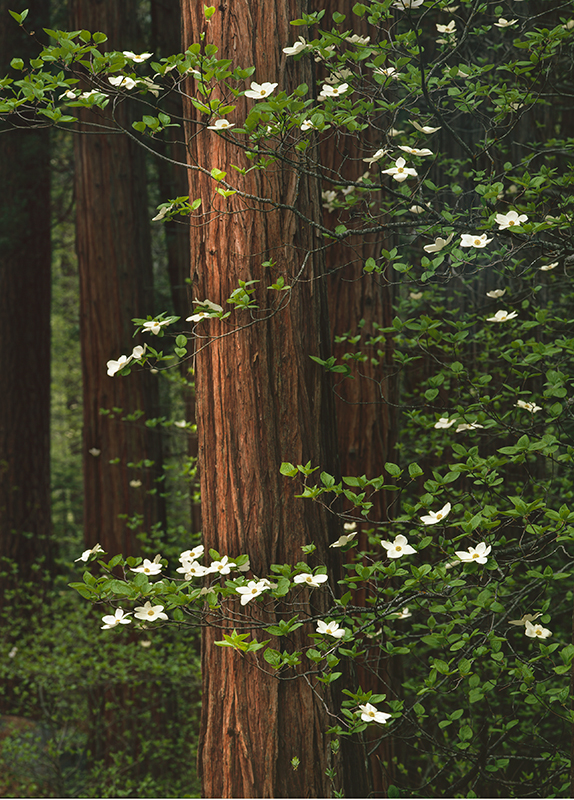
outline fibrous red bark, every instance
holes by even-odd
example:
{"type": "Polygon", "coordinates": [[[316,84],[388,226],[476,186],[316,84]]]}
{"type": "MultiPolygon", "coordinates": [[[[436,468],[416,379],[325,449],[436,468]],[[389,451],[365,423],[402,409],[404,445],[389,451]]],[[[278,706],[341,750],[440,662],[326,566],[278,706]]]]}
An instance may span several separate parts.
{"type": "MultiPolygon", "coordinates": [[[[235,313],[226,327],[217,322],[201,322],[201,334],[211,338],[199,340],[196,373],[204,544],[226,554],[249,553],[253,574],[266,576],[271,563],[295,563],[302,559],[301,545],[313,542],[318,547],[309,564],[326,563],[329,537],[337,538],[336,523],[319,505],[296,499],[297,488],[278,473],[281,462],[312,463],[336,473],[335,422],[330,382],[309,356],[328,357],[330,334],[320,236],[290,210],[271,211],[268,204],[218,196],[211,178],[190,169],[191,198],[201,196],[208,223],[192,236],[192,278],[198,296],[223,305],[241,280],[260,281],[254,296],[259,305],[254,324],[248,312],[235,313]],[[280,274],[294,287],[287,296],[266,289],[280,274]],[[237,326],[237,331],[221,339],[219,335],[237,326]],[[261,265],[272,259],[277,263],[270,269],[261,265]],[[294,282],[303,265],[302,281],[294,282]]],[[[258,667],[257,658],[213,646],[221,631],[206,629],[203,639],[203,710],[200,758],[204,797],[327,797],[332,790],[324,771],[332,764],[326,729],[332,722],[330,692],[316,691],[304,679],[282,680],[258,667]],[[291,761],[296,756],[300,765],[294,770],[291,761]]],[[[256,67],[252,80],[275,82],[289,91],[311,78],[309,64],[288,62],[282,51],[290,36],[289,20],[302,15],[299,2],[249,2],[241,0],[220,5],[207,27],[201,6],[188,0],[183,4],[184,44],[198,41],[203,30],[219,48],[219,58],[232,58],[235,65],[256,67]]],[[[250,166],[241,150],[211,131],[189,125],[189,164],[230,170],[234,184],[243,191],[294,207],[315,219],[321,218],[319,187],[315,180],[275,167],[236,177],[229,165],[250,166]]],[[[298,610],[315,614],[326,607],[324,590],[316,589],[310,602],[304,592],[298,610]]],[[[275,646],[289,649],[308,644],[306,625],[288,641],[275,646]]],[[[233,116],[240,122],[253,101],[240,99],[233,116]]],[[[253,604],[249,611],[257,619],[264,618],[266,606],[253,604]]],[[[200,119],[194,109],[186,109],[189,116],[200,119]]]]}

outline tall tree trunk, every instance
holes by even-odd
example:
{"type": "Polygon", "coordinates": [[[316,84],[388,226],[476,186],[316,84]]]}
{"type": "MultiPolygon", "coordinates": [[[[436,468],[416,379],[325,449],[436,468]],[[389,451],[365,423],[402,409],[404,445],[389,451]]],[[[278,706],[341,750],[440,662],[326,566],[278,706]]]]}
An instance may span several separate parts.
{"type": "MultiPolygon", "coordinates": [[[[295,499],[296,488],[278,474],[281,461],[310,462],[336,473],[335,424],[331,384],[308,356],[328,357],[330,337],[323,258],[316,255],[317,235],[290,211],[269,212],[269,206],[215,195],[213,180],[190,170],[190,192],[202,198],[210,220],[194,234],[192,245],[192,278],[199,297],[223,304],[242,279],[260,281],[255,296],[262,309],[279,301],[267,288],[280,274],[291,284],[304,263],[303,282],[295,284],[288,301],[274,314],[255,313],[258,322],[219,340],[220,322],[202,322],[201,333],[214,337],[197,355],[197,396],[204,544],[231,555],[249,552],[253,574],[266,575],[271,563],[295,563],[302,559],[301,546],[313,541],[318,547],[309,564],[326,563],[329,538],[340,535],[335,522],[319,505],[295,499]],[[272,270],[261,266],[271,258],[277,262],[272,270]]],[[[199,764],[205,797],[326,797],[332,790],[324,771],[332,765],[326,731],[332,700],[328,691],[315,693],[303,678],[283,681],[259,668],[251,654],[245,657],[213,645],[222,633],[208,628],[203,634],[203,710],[199,764]],[[294,756],[301,762],[295,771],[290,763],[294,756]]],[[[305,62],[288,62],[280,50],[289,38],[289,20],[302,14],[298,0],[263,2],[240,0],[221,5],[206,26],[202,5],[187,0],[183,3],[184,45],[198,41],[202,32],[219,48],[219,55],[243,66],[255,65],[254,81],[276,81],[287,89],[312,78],[305,62]]],[[[295,206],[317,219],[320,212],[319,184],[275,168],[232,178],[242,190],[295,206]]],[[[240,150],[211,131],[190,128],[189,164],[228,169],[231,163],[247,167],[251,164],[240,150]]],[[[324,610],[326,593],[317,589],[310,599],[302,596],[302,611],[324,610]]],[[[253,101],[239,101],[233,117],[240,122],[253,101]]],[[[295,648],[308,642],[305,626],[292,637],[295,648]]],[[[251,321],[246,311],[232,316],[232,327],[251,321]]],[[[266,606],[251,604],[250,613],[262,619],[266,606]]],[[[197,119],[197,113],[188,107],[186,115],[197,119]]]]}
{"type": "MultiPolygon", "coordinates": [[[[2,189],[2,202],[0,206],[0,297],[2,301],[0,332],[4,385],[0,411],[0,566],[3,590],[42,575],[34,569],[43,561],[43,570],[51,570],[50,461],[50,266],[51,256],[50,233],[50,197],[49,130],[26,130],[26,120],[21,120],[21,129],[12,131],[0,130],[0,185],[2,189]]],[[[8,0],[0,0],[0,75],[8,75],[10,58],[17,55],[27,61],[37,55],[39,47],[34,39],[20,30],[8,12],[12,5],[8,0]]],[[[26,25],[30,29],[49,24],[49,0],[32,0],[26,25]]]]}
{"type": "MultiPolygon", "coordinates": [[[[174,313],[184,319],[189,316],[193,307],[189,282],[190,268],[190,231],[188,221],[180,219],[162,223],[164,228],[168,271],[174,313]]],[[[157,170],[161,201],[189,194],[187,171],[183,165],[186,160],[186,150],[182,128],[170,127],[165,130],[163,140],[155,145],[170,160],[158,159],[157,170]]],[[[166,57],[181,50],[181,4],[172,0],[151,0],[152,48],[156,58],[166,57]]],[[[192,384],[193,379],[189,361],[185,360],[180,363],[182,375],[189,383],[185,393],[186,420],[195,424],[195,388],[192,384]]],[[[175,120],[181,119],[183,112],[181,95],[173,91],[165,100],[164,110],[175,120]]],[[[200,503],[192,499],[197,494],[195,486],[191,486],[191,526],[193,533],[201,530],[201,514],[200,503]]],[[[188,441],[188,456],[197,459],[198,445],[197,433],[186,430],[188,441]]]]}
{"type": "MultiPolygon", "coordinates": [[[[128,378],[106,376],[106,362],[123,354],[129,355],[134,345],[132,319],[153,312],[153,285],[144,157],[136,143],[124,136],[95,133],[86,121],[95,119],[92,112],[81,112],[80,132],[75,141],[75,180],[77,223],[76,242],[80,280],[81,330],[84,406],[85,541],[87,545],[99,542],[107,550],[128,555],[137,552],[137,532],[164,520],[164,506],[156,481],[160,474],[161,452],[159,433],[144,426],[144,419],[158,415],[158,390],[155,376],[135,368],[128,378]],[[137,410],[145,411],[140,423],[123,421],[126,415],[137,410]],[[141,515],[141,523],[133,529],[126,525],[125,516],[141,515]],[[99,410],[115,408],[124,410],[103,416],[99,410]],[[144,460],[152,462],[152,467],[141,466],[144,460]],[[131,481],[142,481],[140,486],[129,485],[131,481]]],[[[108,36],[107,49],[139,48],[135,0],[118,3],[111,0],[95,3],[90,0],[71,0],[71,27],[105,32],[108,36]]],[[[116,118],[129,130],[131,121],[124,105],[115,111],[116,118]]],[[[105,125],[110,116],[104,111],[99,121],[105,125]]]]}

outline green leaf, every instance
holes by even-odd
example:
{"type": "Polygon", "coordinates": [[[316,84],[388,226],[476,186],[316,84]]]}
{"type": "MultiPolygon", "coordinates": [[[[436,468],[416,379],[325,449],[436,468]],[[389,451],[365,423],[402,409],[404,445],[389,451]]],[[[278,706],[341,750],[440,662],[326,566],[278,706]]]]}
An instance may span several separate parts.
{"type": "Polygon", "coordinates": [[[220,181],[224,179],[227,173],[226,172],[214,167],[213,169],[212,167],[211,173],[210,173],[215,180],[220,181]]]}
{"type": "Polygon", "coordinates": [[[289,477],[295,477],[298,473],[298,469],[292,464],[288,462],[283,462],[280,467],[280,474],[289,477]]]}

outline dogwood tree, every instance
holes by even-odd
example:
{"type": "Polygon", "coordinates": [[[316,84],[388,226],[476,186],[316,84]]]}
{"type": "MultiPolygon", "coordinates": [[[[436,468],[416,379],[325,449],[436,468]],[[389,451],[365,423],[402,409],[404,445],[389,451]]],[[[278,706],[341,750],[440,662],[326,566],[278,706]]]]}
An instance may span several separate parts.
{"type": "Polygon", "coordinates": [[[162,201],[156,221],[185,216],[192,226],[192,279],[197,292],[188,328],[165,314],[133,321],[148,349],[129,365],[166,370],[176,359],[196,359],[204,550],[182,552],[178,570],[158,554],[153,570],[139,559],[97,558],[105,574],[73,584],[83,596],[117,611],[102,618],[107,628],[129,629],[132,607],[140,623],[204,626],[204,701],[201,762],[206,796],[350,794],[371,750],[392,736],[394,751],[383,765],[390,796],[568,795],[570,782],[571,591],[572,505],[571,379],[572,141],[567,135],[572,29],[569,8],[483,3],[358,2],[348,16],[270,3],[264,8],[184,5],[185,52],[161,59],[98,49],[105,36],[87,31],[47,32],[53,43],[17,77],[6,78],[1,111],[9,122],[30,109],[59,126],[74,126],[73,108],[112,109],[116,128],[152,151],[157,132],[178,124],[186,143],[191,195],[162,201]],[[397,449],[376,473],[339,474],[332,396],[352,381],[375,386],[378,406],[396,405],[401,418],[397,449]],[[344,352],[331,353],[327,286],[356,258],[366,278],[393,290],[393,320],[358,319],[335,335],[344,352]],[[326,261],[331,250],[356,241],[368,242],[372,255],[350,248],[341,264],[326,261]],[[184,97],[182,119],[162,111],[162,99],[174,91],[184,97]],[[125,102],[142,105],[142,116],[123,129],[117,111],[125,102]],[[381,691],[364,688],[354,666],[379,677],[381,691]],[[327,143],[340,153],[328,163],[321,157],[327,143]]]}

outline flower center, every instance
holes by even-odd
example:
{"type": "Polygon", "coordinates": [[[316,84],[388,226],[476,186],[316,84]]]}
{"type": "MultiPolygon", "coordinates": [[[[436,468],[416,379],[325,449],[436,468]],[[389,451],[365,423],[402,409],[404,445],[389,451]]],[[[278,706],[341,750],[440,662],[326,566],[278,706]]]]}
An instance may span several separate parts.
{"type": "Polygon", "coordinates": [[[472,558],[478,558],[479,556],[479,554],[475,552],[475,553],[472,554],[472,558]]]}
{"type": "Polygon", "coordinates": [[[154,612],[153,609],[149,609],[147,612],[148,616],[154,616],[154,612]]]}
{"type": "Polygon", "coordinates": [[[398,167],[397,170],[398,173],[402,173],[404,172],[404,168],[400,167],[398,167]]]}
{"type": "Polygon", "coordinates": [[[396,545],[395,548],[397,552],[401,551],[402,549],[403,548],[399,545],[396,545]]]}
{"type": "Polygon", "coordinates": [[[477,246],[481,244],[481,239],[475,239],[474,241],[474,245],[477,246]]]}

